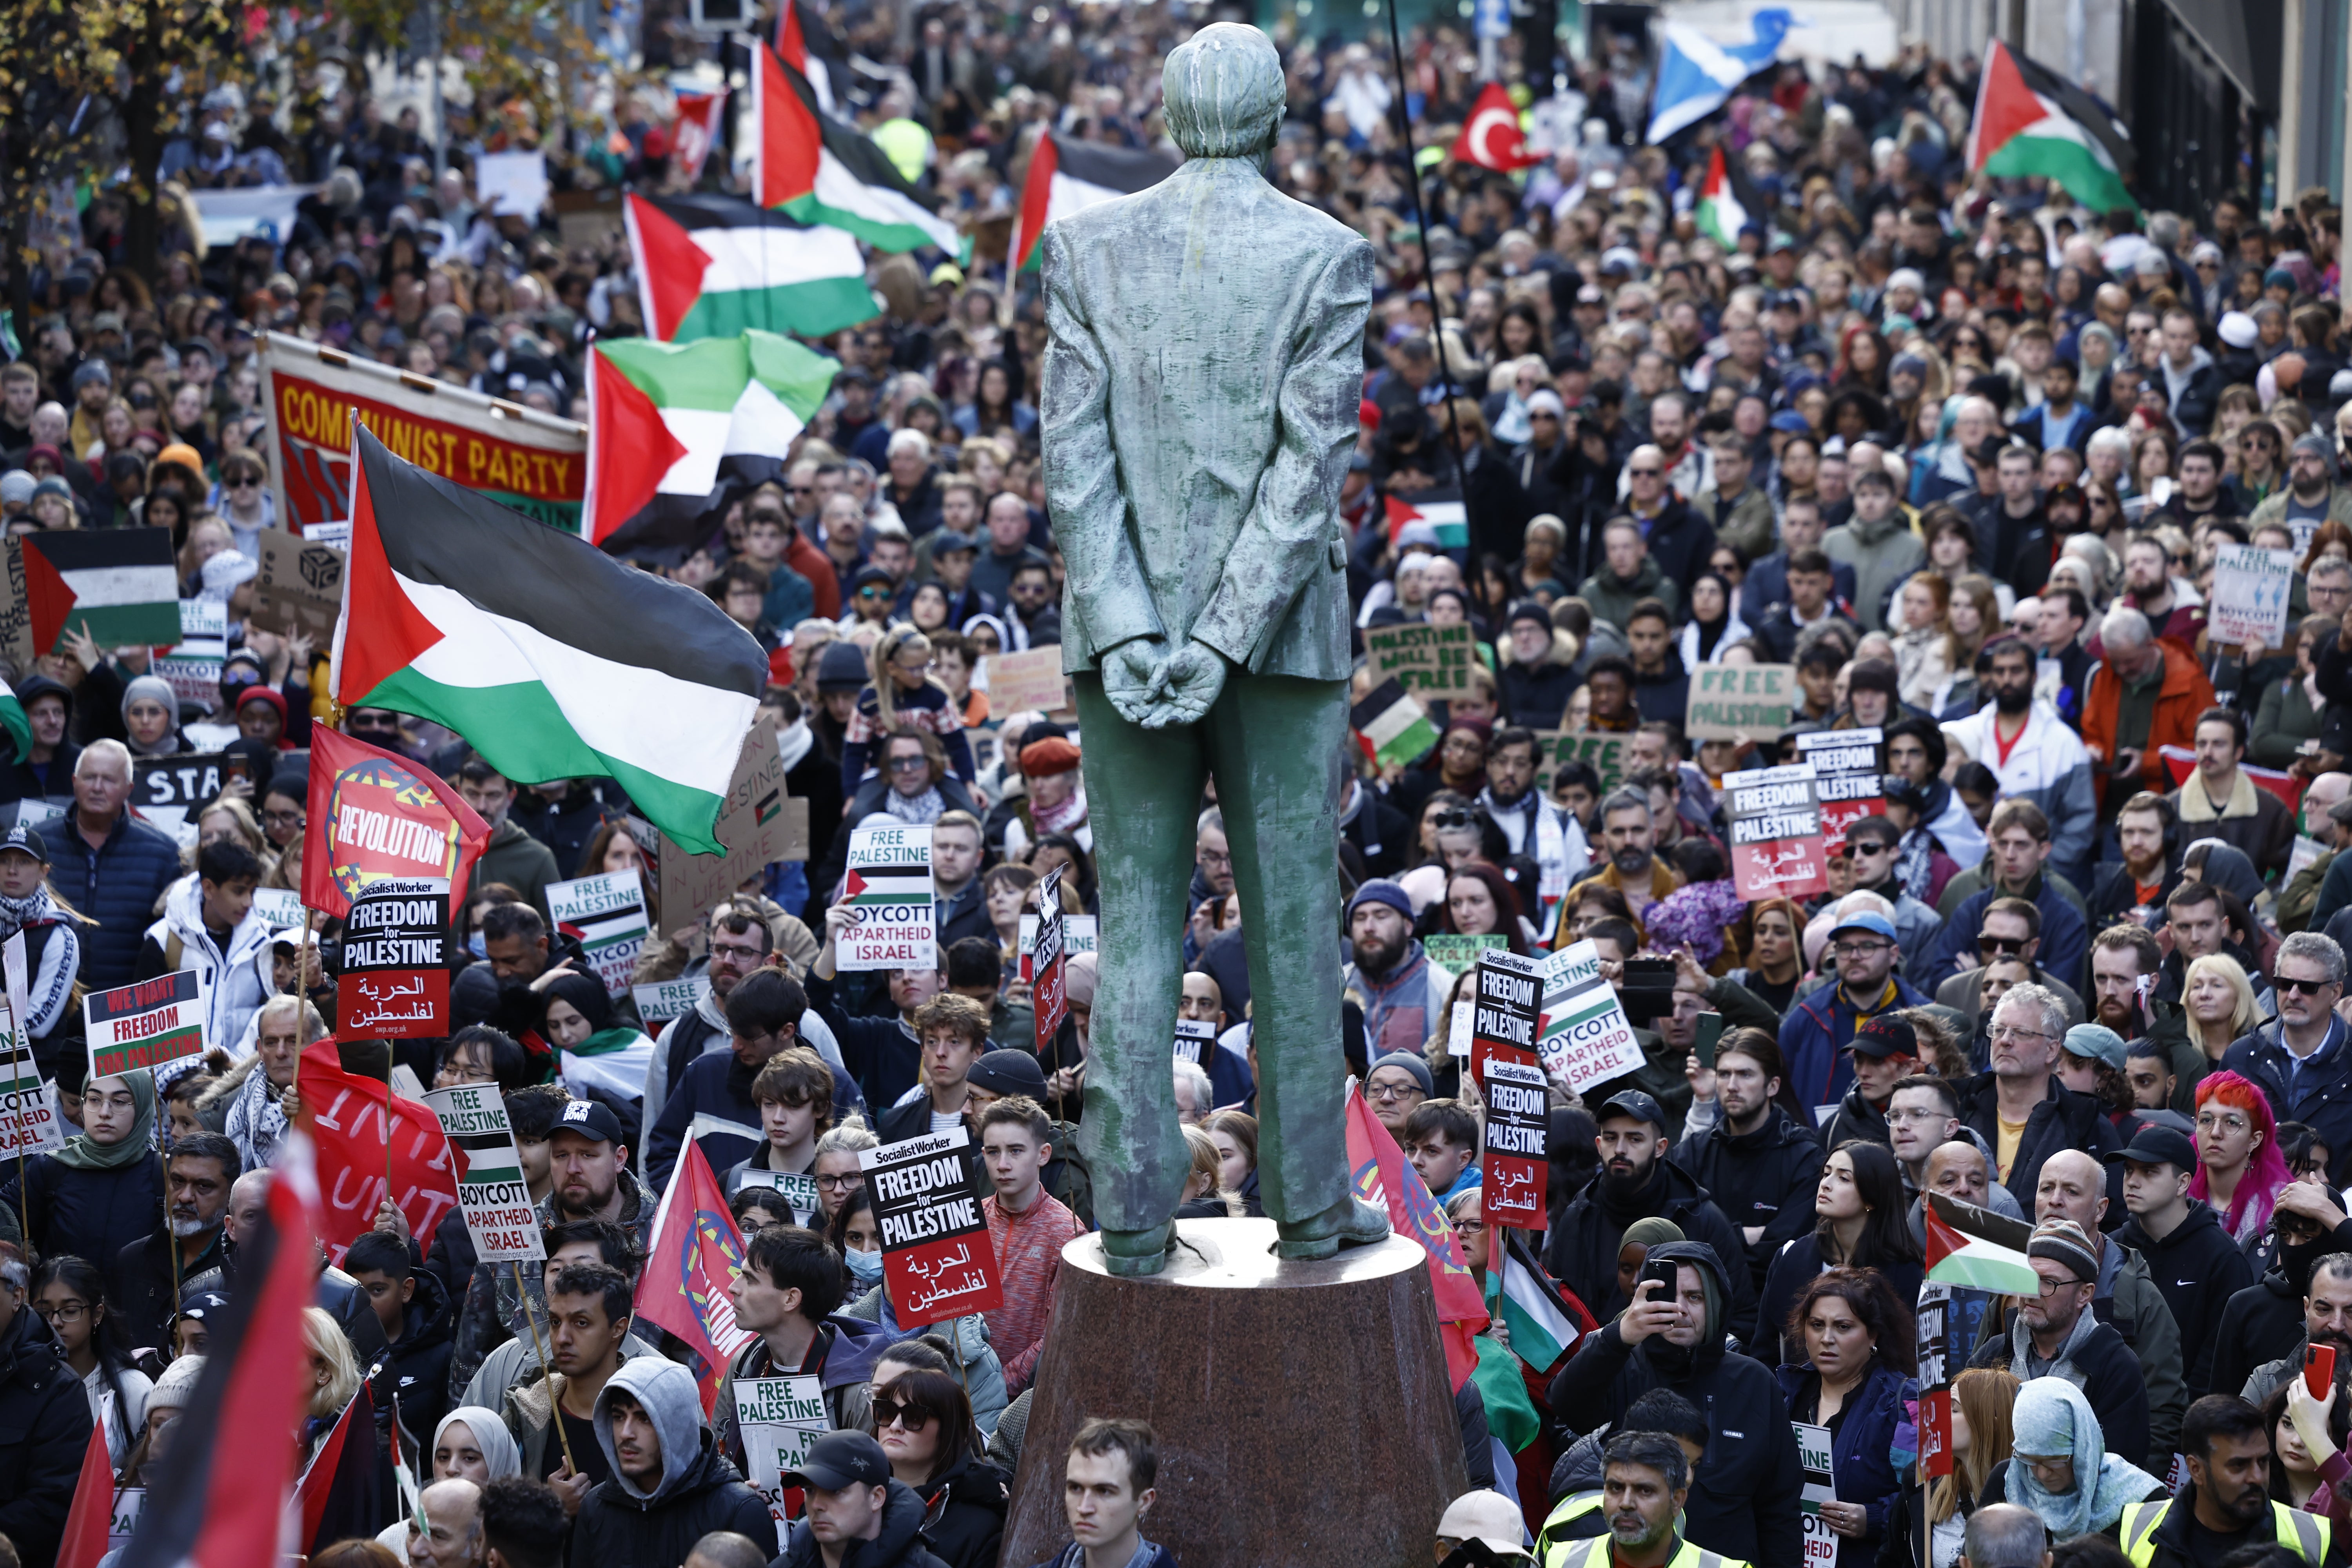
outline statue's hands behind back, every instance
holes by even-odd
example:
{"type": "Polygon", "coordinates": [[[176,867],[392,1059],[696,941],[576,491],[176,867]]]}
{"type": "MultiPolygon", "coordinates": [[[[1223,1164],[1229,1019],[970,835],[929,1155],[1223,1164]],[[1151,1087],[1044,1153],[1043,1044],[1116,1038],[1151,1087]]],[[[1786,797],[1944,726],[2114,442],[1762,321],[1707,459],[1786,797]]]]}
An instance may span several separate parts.
{"type": "Polygon", "coordinates": [[[1118,711],[1131,722],[1149,725],[1157,696],[1156,686],[1169,653],[1164,638],[1139,637],[1118,646],[1102,659],[1101,673],[1105,691],[1118,711]]]}
{"type": "Polygon", "coordinates": [[[1226,676],[1226,661],[1222,654],[1198,640],[1189,642],[1161,666],[1154,683],[1159,701],[1142,722],[1149,729],[1200,722],[1219,696],[1226,676]]]}

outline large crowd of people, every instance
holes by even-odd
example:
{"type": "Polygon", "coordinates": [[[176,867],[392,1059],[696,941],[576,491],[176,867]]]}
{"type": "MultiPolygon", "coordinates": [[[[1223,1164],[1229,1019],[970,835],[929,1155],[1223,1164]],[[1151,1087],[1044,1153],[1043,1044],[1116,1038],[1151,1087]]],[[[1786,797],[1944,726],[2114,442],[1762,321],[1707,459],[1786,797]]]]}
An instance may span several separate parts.
{"type": "MultiPolygon", "coordinates": [[[[1395,69],[1307,8],[1280,28],[1289,110],[1264,163],[1281,191],[1348,224],[1375,254],[1360,432],[1338,494],[1361,703],[1383,682],[1369,641],[1391,627],[1461,628],[1466,675],[1419,691],[1426,744],[1415,756],[1353,736],[1335,759],[1348,959],[1342,1066],[1498,1304],[1506,1274],[1558,1293],[1569,1342],[1543,1352],[1495,1317],[1458,1395],[1467,1488],[1432,1527],[1438,1561],[1584,1568],[2316,1568],[2342,1561],[2352,1500],[2352,365],[2335,197],[2093,214],[2046,183],[1972,173],[1966,141],[1978,62],[1785,63],[1651,146],[1642,139],[1653,68],[1629,39],[1596,31],[1587,59],[1504,54],[1534,152],[1517,173],[1444,155],[1482,83],[1451,24],[1415,28],[1395,69]],[[1622,990],[1643,1063],[1598,1084],[1554,1079],[1539,1230],[1489,1226],[1481,1209],[1482,1089],[1448,1038],[1469,973],[1434,936],[1539,955],[1587,942],[1622,990]],[[1884,807],[1845,829],[1814,895],[1743,899],[1733,873],[1725,780],[1824,730],[1874,733],[1884,807]],[[1918,1342],[1932,1194],[2017,1221],[2039,1296],[1952,1289],[1941,1343],[1918,1342]],[[1685,731],[1702,667],[1790,666],[1791,719],[1779,733],[1685,731]],[[2233,546],[2292,564],[2275,637],[2216,637],[2233,546]],[[1736,233],[1698,195],[1719,154],[1756,199],[1736,233]],[[1922,1378],[1948,1404],[1948,1474],[1922,1476],[1922,1378]],[[1664,959],[1674,978],[1624,984],[1633,961],[1664,959]]],[[[837,103],[974,243],[870,259],[877,315],[819,345],[841,363],[779,479],[735,493],[698,548],[635,563],[705,593],[770,653],[765,692],[808,850],[707,908],[665,909],[611,779],[519,784],[461,735],[325,697],[327,649],[250,622],[259,534],[280,526],[257,353],[265,331],[583,419],[586,350],[640,331],[639,262],[617,229],[491,212],[473,182],[488,153],[535,149],[556,190],[744,191],[740,126],[698,169],[655,76],[615,79],[608,126],[455,101],[436,139],[359,76],[178,79],[180,128],[163,153],[152,261],[134,250],[126,193],[110,183],[1,258],[31,307],[0,367],[0,515],[10,533],[169,527],[183,593],[228,631],[217,691],[81,631],[5,673],[28,729],[0,772],[0,930],[26,937],[26,1017],[64,1146],[0,1169],[0,1563],[50,1568],[94,1431],[122,1489],[152,1484],[236,1286],[238,1236],[260,1224],[301,1107],[297,1064],[331,1030],[339,931],[311,950],[256,895],[300,888],[310,742],[327,725],[403,753],[448,781],[493,830],[458,911],[445,1039],[338,1043],[348,1069],[503,1094],[548,1261],[529,1274],[481,1266],[453,1214],[428,1251],[392,1206],[321,1273],[304,1349],[308,1456],[364,1384],[419,1489],[383,1491],[380,1534],[306,1543],[336,1568],[995,1568],[1065,1247],[1093,1227],[1092,1178],[1076,1142],[1102,960],[1071,927],[1069,1029],[1041,1053],[1024,918],[1061,870],[1064,911],[1088,915],[1097,832],[1067,709],[1010,710],[989,692],[992,658],[1060,642],[1063,562],[1045,503],[1035,276],[1006,268],[1008,234],[1038,139],[1167,147],[1159,68],[1192,7],[798,6],[837,103]],[[745,1246],[731,1304],[752,1338],[722,1381],[814,1373],[831,1430],[779,1476],[751,1471],[723,1387],[709,1418],[678,1342],[635,1319],[659,1197],[688,1144],[720,1176],[745,1246]],[[902,1328],[860,1152],[966,1127],[1003,1285],[1003,1305],[902,1328]],[[841,964],[847,829],[871,818],[929,826],[937,964],[879,973],[841,964]],[[90,1078],[79,1001],[184,967],[204,973],[206,1051],[192,1071],[90,1078]],[[635,873],[653,919],[635,984],[700,978],[682,1017],[607,984],[550,906],[567,879],[635,873]],[[315,183],[294,223],[205,247],[196,197],[222,187],[315,183]],[[132,799],[138,763],[228,753],[224,791],[169,822],[132,799]]],[[[1207,1026],[1171,1063],[1192,1170],[1181,1217],[1260,1214],[1250,964],[1214,789],[1200,802],[1181,1017],[1207,1026]]],[[[1066,1455],[1066,1548],[1053,1561],[1153,1568],[1160,1437],[1134,1411],[1094,1411],[1066,1455]]],[[[644,22],[649,68],[717,47],[666,14],[644,22]]]]}

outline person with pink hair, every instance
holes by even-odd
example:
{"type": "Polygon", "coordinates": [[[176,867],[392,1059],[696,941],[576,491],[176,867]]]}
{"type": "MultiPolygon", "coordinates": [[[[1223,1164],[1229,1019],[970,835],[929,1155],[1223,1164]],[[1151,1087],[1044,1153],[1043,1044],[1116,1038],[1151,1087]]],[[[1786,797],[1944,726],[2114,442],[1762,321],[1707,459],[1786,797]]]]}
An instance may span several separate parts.
{"type": "Polygon", "coordinates": [[[2195,1144],[2200,1162],[2189,1190],[2191,1197],[2211,1205],[2232,1237],[2242,1245],[2262,1235],[2271,1217],[2279,1192],[2294,1179],[2277,1146],[2275,1120],[2266,1097],[2253,1082],[2234,1071],[2210,1073],[2198,1087],[2195,1144]]]}

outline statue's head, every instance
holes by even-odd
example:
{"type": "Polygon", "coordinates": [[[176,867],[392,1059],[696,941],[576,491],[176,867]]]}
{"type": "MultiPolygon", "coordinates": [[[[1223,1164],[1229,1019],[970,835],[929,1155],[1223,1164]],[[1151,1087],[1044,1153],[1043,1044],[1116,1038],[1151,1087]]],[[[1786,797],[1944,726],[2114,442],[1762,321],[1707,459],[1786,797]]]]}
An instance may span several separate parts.
{"type": "Polygon", "coordinates": [[[1260,157],[1271,149],[1285,109],[1286,83],[1279,55],[1270,39],[1254,26],[1220,22],[1202,28],[1169,55],[1163,69],[1164,120],[1171,135],[1188,156],[1199,158],[1260,157]]]}

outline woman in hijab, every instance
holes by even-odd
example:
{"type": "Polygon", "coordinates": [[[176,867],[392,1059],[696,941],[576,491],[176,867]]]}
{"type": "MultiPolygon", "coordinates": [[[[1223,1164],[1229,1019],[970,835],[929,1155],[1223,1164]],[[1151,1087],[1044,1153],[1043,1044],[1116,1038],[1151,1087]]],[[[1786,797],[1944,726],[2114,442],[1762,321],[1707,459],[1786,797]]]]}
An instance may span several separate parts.
{"type": "Polygon", "coordinates": [[[1750,637],[1750,629],[1734,609],[1734,591],[1727,577],[1711,569],[1701,574],[1694,583],[1691,597],[1692,617],[1679,633],[1679,650],[1685,669],[1696,669],[1699,665],[1715,661],[1717,648],[1750,637]]]}
{"type": "Polygon", "coordinates": [[[134,758],[177,755],[186,750],[179,727],[179,702],[168,683],[157,676],[142,675],[130,680],[124,688],[121,706],[127,742],[134,758]]]}
{"type": "Polygon", "coordinates": [[[33,1155],[0,1185],[0,1206],[30,1221],[30,1241],[40,1255],[75,1254],[95,1259],[110,1259],[152,1230],[163,1196],[161,1163],[153,1149],[157,1103],[151,1070],[142,1068],[125,1075],[90,1079],[85,1086],[81,1131],[55,1152],[33,1155]]]}
{"type": "MultiPolygon", "coordinates": [[[[431,1483],[454,1479],[470,1480],[479,1487],[494,1479],[518,1476],[520,1470],[519,1449],[499,1414],[480,1405],[462,1405],[449,1411],[436,1428],[430,1454],[431,1483]]],[[[375,1539],[394,1552],[404,1556],[409,1521],[400,1518],[385,1528],[375,1539]]]]}
{"type": "Polygon", "coordinates": [[[639,1106],[655,1048],[646,1033],[615,1017],[608,991],[593,975],[562,972],[543,986],[544,1011],[541,1030],[544,1039],[561,1052],[562,1082],[578,1097],[604,1099],[620,1108],[639,1106]]]}
{"type": "Polygon", "coordinates": [[[2163,1490],[2163,1482],[2105,1450],[2100,1426],[2083,1392],[2061,1376],[2044,1376],[2028,1381],[2020,1387],[2012,1413],[2012,1458],[1990,1475],[1979,1505],[2006,1500],[2028,1508],[2042,1519],[2054,1541],[2114,1529],[2126,1507],[2163,1490]]]}

